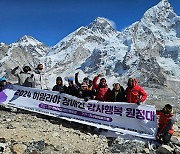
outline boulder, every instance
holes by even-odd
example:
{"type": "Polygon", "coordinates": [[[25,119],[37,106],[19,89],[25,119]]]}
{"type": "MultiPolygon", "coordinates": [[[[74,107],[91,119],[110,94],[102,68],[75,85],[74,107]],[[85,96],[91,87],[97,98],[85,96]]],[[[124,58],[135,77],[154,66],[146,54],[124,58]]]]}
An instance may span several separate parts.
{"type": "Polygon", "coordinates": [[[13,145],[12,148],[13,152],[18,154],[22,154],[26,152],[25,151],[27,147],[27,146],[21,143],[17,143],[13,145]]]}

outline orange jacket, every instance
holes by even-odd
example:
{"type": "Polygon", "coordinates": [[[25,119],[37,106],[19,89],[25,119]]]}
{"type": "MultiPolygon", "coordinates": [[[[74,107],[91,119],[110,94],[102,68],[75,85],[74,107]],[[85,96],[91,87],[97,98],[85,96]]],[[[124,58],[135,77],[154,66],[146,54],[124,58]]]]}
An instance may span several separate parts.
{"type": "MultiPolygon", "coordinates": [[[[161,110],[162,111],[157,111],[156,114],[159,115],[158,130],[158,134],[161,134],[164,130],[168,123],[169,122],[174,123],[172,122],[171,121],[171,120],[173,116],[173,114],[163,114],[165,113],[161,110]]],[[[168,130],[168,133],[172,135],[174,132],[174,131],[173,127],[169,127],[171,128],[168,130]]]]}
{"type": "Polygon", "coordinates": [[[147,96],[147,94],[144,89],[140,86],[138,84],[136,79],[134,79],[134,84],[133,88],[131,88],[127,87],[126,90],[126,101],[130,103],[134,103],[143,102],[146,100],[147,96]]]}

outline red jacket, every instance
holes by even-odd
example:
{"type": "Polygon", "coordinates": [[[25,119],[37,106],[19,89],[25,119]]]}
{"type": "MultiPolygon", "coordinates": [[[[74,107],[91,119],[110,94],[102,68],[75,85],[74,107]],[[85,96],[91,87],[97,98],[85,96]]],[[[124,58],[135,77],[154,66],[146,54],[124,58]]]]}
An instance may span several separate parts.
{"type": "MultiPolygon", "coordinates": [[[[159,115],[158,129],[158,133],[162,133],[166,126],[167,126],[168,122],[170,122],[172,117],[173,117],[173,114],[164,114],[163,111],[157,111],[156,114],[159,115]]],[[[168,131],[168,133],[172,135],[174,132],[174,130],[172,126],[168,131]]]]}
{"type": "Polygon", "coordinates": [[[96,90],[97,91],[95,99],[97,100],[104,101],[110,101],[110,91],[108,87],[109,86],[104,87],[100,87],[97,83],[97,81],[99,78],[97,75],[93,80],[93,86],[96,90]]]}
{"type": "Polygon", "coordinates": [[[144,102],[146,100],[147,96],[147,94],[143,88],[137,84],[137,82],[134,78],[134,84],[133,88],[130,89],[128,86],[126,89],[126,98],[127,102],[132,103],[144,102]]]}

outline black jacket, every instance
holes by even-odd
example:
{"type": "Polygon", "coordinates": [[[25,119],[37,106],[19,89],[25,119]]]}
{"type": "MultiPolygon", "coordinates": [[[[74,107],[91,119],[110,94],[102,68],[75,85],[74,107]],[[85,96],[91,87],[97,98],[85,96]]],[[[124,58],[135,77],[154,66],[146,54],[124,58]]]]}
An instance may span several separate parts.
{"type": "Polygon", "coordinates": [[[116,97],[115,96],[115,92],[114,88],[111,92],[111,101],[114,102],[126,102],[125,93],[125,91],[123,87],[121,86],[120,85],[120,89],[116,97]]]}
{"type": "Polygon", "coordinates": [[[66,93],[70,95],[78,97],[78,87],[74,85],[70,86],[68,86],[67,89],[66,93]]]}
{"type": "Polygon", "coordinates": [[[52,90],[53,91],[57,91],[61,93],[66,93],[67,89],[67,87],[62,85],[55,85],[52,90]]]}
{"type": "Polygon", "coordinates": [[[84,98],[93,99],[93,96],[97,95],[96,94],[94,90],[83,90],[79,89],[78,94],[79,99],[80,98],[84,98]]]}

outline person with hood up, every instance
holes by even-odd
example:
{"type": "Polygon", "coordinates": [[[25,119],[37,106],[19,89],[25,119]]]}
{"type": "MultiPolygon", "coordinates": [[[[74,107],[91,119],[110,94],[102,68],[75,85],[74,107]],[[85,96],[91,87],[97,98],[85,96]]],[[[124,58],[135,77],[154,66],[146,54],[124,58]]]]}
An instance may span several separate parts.
{"type": "Polygon", "coordinates": [[[4,86],[5,86],[9,83],[7,82],[5,77],[1,77],[0,80],[0,91],[2,91],[4,86]]]}
{"type": "Polygon", "coordinates": [[[67,90],[67,88],[64,84],[63,86],[63,81],[61,77],[57,77],[56,80],[56,84],[53,88],[52,91],[57,91],[61,93],[65,93],[67,90]]]}
{"type": "Polygon", "coordinates": [[[138,85],[137,80],[132,78],[129,78],[127,86],[128,85],[127,89],[126,87],[126,101],[129,103],[135,103],[139,105],[141,103],[145,101],[147,97],[147,93],[145,91],[142,87],[138,85]]]}
{"type": "Polygon", "coordinates": [[[47,80],[46,75],[44,71],[43,70],[43,64],[38,64],[37,67],[34,72],[35,86],[35,88],[42,89],[48,89],[47,84],[47,82],[48,78],[47,80]]]}
{"type": "Polygon", "coordinates": [[[157,141],[161,144],[166,144],[170,142],[171,136],[172,136],[174,132],[173,125],[175,122],[175,118],[174,118],[172,106],[170,104],[166,104],[162,110],[157,110],[157,112],[156,113],[159,118],[158,123],[158,128],[157,137],[156,135],[157,141]]]}
{"type": "Polygon", "coordinates": [[[101,75],[100,74],[96,76],[95,77],[93,80],[93,87],[95,88],[96,92],[96,94],[95,99],[101,101],[110,101],[110,88],[109,90],[108,86],[106,82],[106,79],[105,78],[101,78],[99,83],[98,85],[97,82],[100,76],[101,77],[101,75]]]}
{"type": "Polygon", "coordinates": [[[15,67],[11,72],[14,76],[18,77],[18,85],[24,86],[27,87],[35,87],[34,80],[34,76],[31,72],[30,74],[31,68],[28,66],[24,66],[22,71],[19,72],[19,70],[18,72],[19,66],[15,67]]]}
{"type": "Polygon", "coordinates": [[[118,83],[114,83],[113,85],[114,87],[112,91],[111,92],[111,102],[126,102],[125,95],[125,91],[123,87],[118,83]]]}

